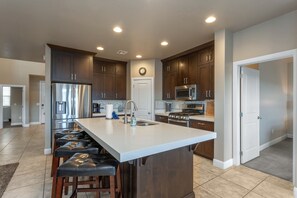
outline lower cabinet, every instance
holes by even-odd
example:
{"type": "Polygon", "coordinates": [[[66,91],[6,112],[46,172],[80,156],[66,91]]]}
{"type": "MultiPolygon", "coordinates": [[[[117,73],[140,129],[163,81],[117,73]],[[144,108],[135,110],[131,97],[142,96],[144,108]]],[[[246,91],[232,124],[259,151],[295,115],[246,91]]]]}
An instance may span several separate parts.
{"type": "MultiPolygon", "coordinates": [[[[195,154],[205,157],[212,160],[214,157],[214,140],[208,140],[210,141],[203,142],[196,145],[194,151],[195,154]]],[[[190,127],[193,128],[201,129],[203,130],[214,131],[214,123],[212,122],[203,121],[195,120],[191,120],[190,123],[190,127]]]]}
{"type": "Polygon", "coordinates": [[[168,117],[167,116],[155,115],[155,121],[166,123],[168,123],[168,117]]]}

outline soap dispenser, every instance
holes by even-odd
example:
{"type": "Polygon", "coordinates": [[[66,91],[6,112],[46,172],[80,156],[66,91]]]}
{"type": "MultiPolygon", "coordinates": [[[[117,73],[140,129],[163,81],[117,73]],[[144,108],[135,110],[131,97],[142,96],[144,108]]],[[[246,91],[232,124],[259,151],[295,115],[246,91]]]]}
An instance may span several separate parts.
{"type": "Polygon", "coordinates": [[[130,123],[130,126],[136,126],[137,122],[136,118],[133,112],[130,123]]]}

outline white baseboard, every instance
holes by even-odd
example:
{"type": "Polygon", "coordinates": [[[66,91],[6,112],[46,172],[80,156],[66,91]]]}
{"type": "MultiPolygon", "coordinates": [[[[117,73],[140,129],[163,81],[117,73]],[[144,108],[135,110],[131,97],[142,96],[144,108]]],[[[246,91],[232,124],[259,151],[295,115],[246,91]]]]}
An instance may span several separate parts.
{"type": "Polygon", "coordinates": [[[287,138],[287,134],[282,136],[281,136],[273,140],[261,145],[260,147],[260,151],[261,151],[269,147],[282,141],[286,139],[287,138]]]}
{"type": "Polygon", "coordinates": [[[11,127],[12,126],[22,125],[22,123],[11,123],[11,127]]]}
{"type": "Polygon", "coordinates": [[[45,148],[44,150],[44,154],[47,155],[51,154],[52,153],[52,149],[50,148],[45,148]]]}
{"type": "Polygon", "coordinates": [[[297,188],[295,186],[294,189],[294,198],[297,198],[297,188]]]}
{"type": "Polygon", "coordinates": [[[39,122],[30,122],[30,125],[38,125],[42,123],[39,122]]]}
{"type": "Polygon", "coordinates": [[[213,164],[214,166],[222,169],[226,169],[232,166],[233,166],[233,159],[229,159],[229,160],[223,162],[219,160],[215,159],[213,159],[213,164]]]}
{"type": "Polygon", "coordinates": [[[23,127],[30,127],[30,124],[22,124],[23,127]]]}
{"type": "Polygon", "coordinates": [[[293,132],[289,133],[287,133],[287,138],[293,138],[293,132]]]}

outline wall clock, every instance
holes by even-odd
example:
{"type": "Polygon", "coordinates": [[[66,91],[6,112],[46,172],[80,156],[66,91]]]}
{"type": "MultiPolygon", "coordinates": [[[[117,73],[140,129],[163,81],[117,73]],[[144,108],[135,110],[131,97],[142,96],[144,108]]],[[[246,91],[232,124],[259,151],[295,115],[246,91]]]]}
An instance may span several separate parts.
{"type": "Polygon", "coordinates": [[[143,76],[144,75],[146,74],[146,68],[142,67],[140,68],[139,69],[139,74],[143,76]]]}

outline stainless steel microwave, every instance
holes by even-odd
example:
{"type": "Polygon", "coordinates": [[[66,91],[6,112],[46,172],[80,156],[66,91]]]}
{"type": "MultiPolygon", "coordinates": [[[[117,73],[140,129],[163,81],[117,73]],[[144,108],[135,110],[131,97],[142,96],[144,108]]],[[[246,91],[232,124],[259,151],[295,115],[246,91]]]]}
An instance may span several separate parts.
{"type": "Polygon", "coordinates": [[[178,100],[197,100],[197,88],[196,84],[191,84],[193,85],[189,85],[177,86],[175,88],[175,99],[178,100]]]}

